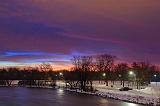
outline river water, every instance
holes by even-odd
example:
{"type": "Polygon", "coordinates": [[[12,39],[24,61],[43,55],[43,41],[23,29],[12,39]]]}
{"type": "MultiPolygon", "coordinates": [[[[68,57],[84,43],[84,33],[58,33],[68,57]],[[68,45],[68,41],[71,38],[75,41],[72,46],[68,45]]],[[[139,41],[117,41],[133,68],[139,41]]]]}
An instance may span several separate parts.
{"type": "Polygon", "coordinates": [[[0,90],[0,106],[142,106],[137,104],[120,101],[109,99],[107,99],[95,96],[81,94],[64,91],[60,89],[56,90],[57,89],[48,89],[30,88],[9,88],[1,87],[0,90]]]}

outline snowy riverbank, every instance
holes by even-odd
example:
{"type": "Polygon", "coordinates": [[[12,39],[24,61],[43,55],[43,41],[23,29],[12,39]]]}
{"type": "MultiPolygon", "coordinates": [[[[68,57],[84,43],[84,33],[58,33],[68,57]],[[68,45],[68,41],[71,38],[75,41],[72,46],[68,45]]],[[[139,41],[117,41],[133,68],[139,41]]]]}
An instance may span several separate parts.
{"type": "Polygon", "coordinates": [[[93,93],[91,92],[85,92],[80,90],[66,89],[68,91],[80,93],[99,96],[106,98],[109,98],[119,100],[130,102],[135,103],[147,105],[152,106],[150,105],[158,106],[159,104],[159,99],[158,97],[142,95],[133,94],[124,92],[117,92],[119,91],[115,92],[110,90],[102,91],[97,91],[93,93]]]}
{"type": "MultiPolygon", "coordinates": [[[[143,93],[140,91],[135,90],[127,91],[112,90],[102,89],[98,88],[100,89],[96,89],[98,90],[94,92],[86,92],[76,89],[72,89],[66,88],[63,86],[59,87],[55,87],[58,89],[61,88],[59,89],[63,89],[67,91],[79,93],[90,95],[101,96],[99,97],[109,98],[113,99],[120,100],[128,102],[130,102],[134,103],[147,105],[152,106],[152,105],[154,106],[158,106],[160,105],[159,100],[160,102],[159,96],[152,95],[144,93],[143,93]]],[[[25,87],[34,88],[44,88],[53,89],[53,87],[44,86],[42,87],[38,86],[40,87],[34,86],[27,86],[25,87]]]]}
{"type": "MultiPolygon", "coordinates": [[[[56,86],[57,90],[59,88],[63,88],[68,91],[70,91],[74,92],[87,94],[99,96],[107,98],[109,98],[121,100],[129,102],[137,103],[151,106],[152,105],[160,105],[160,86],[157,86],[160,84],[156,84],[158,83],[152,85],[152,84],[149,86],[145,87],[145,89],[141,89],[141,90],[134,89],[130,91],[119,91],[119,88],[121,88],[121,85],[117,83],[118,84],[115,84],[112,88],[110,83],[109,87],[108,85],[107,87],[103,82],[101,83],[100,83],[96,81],[93,84],[93,88],[96,89],[96,92],[92,93],[93,92],[86,92],[78,90],[74,90],[68,89],[65,88],[66,87],[66,83],[63,81],[58,81],[56,82],[57,88],[56,86]]],[[[39,88],[47,88],[52,89],[56,87],[44,86],[26,86],[24,87],[39,88]]],[[[135,88],[137,87],[132,87],[135,88]]]]}
{"type": "MultiPolygon", "coordinates": [[[[153,105],[155,106],[160,105],[160,97],[159,99],[160,95],[160,87],[156,87],[152,85],[140,90],[134,89],[130,91],[119,91],[119,88],[117,87],[111,87],[107,86],[104,84],[94,83],[93,85],[94,89],[98,90],[94,93],[81,91],[80,90],[76,90],[66,89],[69,91],[81,93],[87,94],[100,96],[102,97],[115,99],[124,101],[136,103],[140,104],[149,105],[149,106],[153,105]]],[[[59,81],[58,85],[64,86],[64,83],[60,82],[59,81]]]]}

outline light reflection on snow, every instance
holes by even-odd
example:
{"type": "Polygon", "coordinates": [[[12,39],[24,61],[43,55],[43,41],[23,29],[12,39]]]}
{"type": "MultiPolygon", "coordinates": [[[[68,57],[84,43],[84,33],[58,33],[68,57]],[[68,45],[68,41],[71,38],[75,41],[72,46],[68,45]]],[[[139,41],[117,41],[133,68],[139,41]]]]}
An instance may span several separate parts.
{"type": "Polygon", "coordinates": [[[137,104],[129,103],[127,104],[125,105],[127,106],[137,106],[137,104]]]}

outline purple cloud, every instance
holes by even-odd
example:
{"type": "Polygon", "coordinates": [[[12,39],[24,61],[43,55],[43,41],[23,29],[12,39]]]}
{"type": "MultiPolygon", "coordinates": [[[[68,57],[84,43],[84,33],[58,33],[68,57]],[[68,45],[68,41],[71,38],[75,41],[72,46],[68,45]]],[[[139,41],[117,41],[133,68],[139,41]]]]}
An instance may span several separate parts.
{"type": "Polygon", "coordinates": [[[140,0],[142,1],[137,0],[131,1],[126,0],[118,1],[110,1],[88,0],[84,1],[80,0],[74,1],[76,0],[61,0],[63,1],[55,0],[25,0],[27,1],[17,0],[12,1],[8,0],[3,0],[0,4],[0,62],[6,61],[13,62],[20,61],[21,63],[26,62],[48,61],[52,61],[53,55],[47,55],[50,54],[57,54],[55,62],[60,59],[61,63],[65,62],[66,57],[68,61],[74,52],[85,54],[108,53],[118,56],[120,60],[129,61],[143,60],[145,61],[147,60],[152,62],[158,64],[160,63],[159,49],[160,45],[159,41],[160,37],[159,35],[160,21],[159,7],[160,1],[140,0]],[[17,53],[21,53],[16,56],[4,57],[4,53],[8,51],[14,51],[17,53]],[[34,55],[31,53],[45,53],[42,55],[34,55]],[[60,56],[62,55],[66,55],[68,56],[60,56]],[[26,55],[21,55],[24,53],[26,55]]]}

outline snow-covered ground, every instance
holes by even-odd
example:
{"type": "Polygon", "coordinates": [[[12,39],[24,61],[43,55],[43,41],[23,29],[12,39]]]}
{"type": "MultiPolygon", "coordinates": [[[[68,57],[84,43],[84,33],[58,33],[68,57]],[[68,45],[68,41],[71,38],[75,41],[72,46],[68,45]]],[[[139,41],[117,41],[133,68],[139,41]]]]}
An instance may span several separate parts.
{"type": "MultiPolygon", "coordinates": [[[[97,83],[93,84],[94,88],[99,91],[95,92],[99,95],[106,97],[122,100],[132,102],[144,104],[145,104],[159,105],[160,98],[159,100],[160,94],[160,86],[158,86],[154,84],[151,85],[143,89],[137,90],[138,89],[134,89],[130,91],[119,91],[119,88],[122,86],[117,87],[113,86],[114,87],[107,86],[104,84],[100,84],[97,83]]],[[[136,88],[135,86],[134,88],[136,88]]]]}
{"type": "MultiPolygon", "coordinates": [[[[113,87],[111,87],[112,83],[109,83],[109,86],[105,86],[107,85],[103,82],[99,83],[100,82],[96,81],[94,82],[93,83],[93,87],[97,90],[94,94],[94,95],[98,95],[104,97],[116,99],[126,101],[137,103],[148,105],[159,105],[160,99],[160,86],[156,86],[158,85],[153,83],[151,85],[139,90],[140,89],[134,89],[130,91],[119,91],[119,88],[121,88],[121,85],[116,84],[115,83],[113,87]]],[[[65,86],[65,84],[62,80],[61,82],[57,82],[57,85],[64,86],[65,86]]],[[[86,93],[88,94],[88,92],[82,92],[78,90],[75,91],[77,92],[86,93]]],[[[94,93],[89,93],[89,94],[93,94],[94,93]]],[[[137,87],[132,87],[135,88],[137,87]]],[[[74,91],[73,89],[72,91],[74,91]]]]}
{"type": "Polygon", "coordinates": [[[146,89],[136,90],[142,93],[148,94],[149,95],[156,96],[160,97],[160,88],[158,87],[149,86],[149,87],[144,88],[146,89]]]}
{"type": "Polygon", "coordinates": [[[59,87],[65,87],[66,85],[67,84],[63,81],[61,80],[57,80],[59,81],[56,81],[56,85],[59,87]]]}

